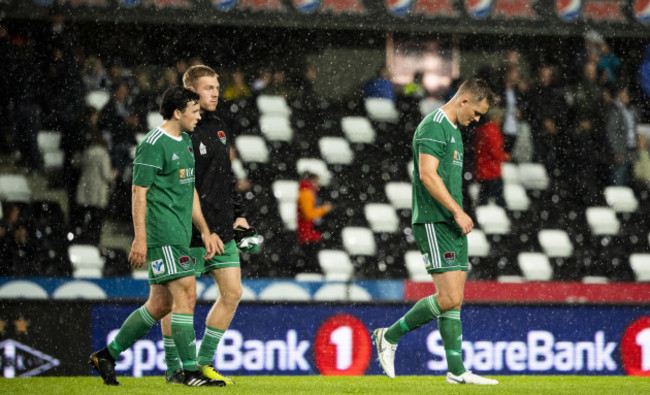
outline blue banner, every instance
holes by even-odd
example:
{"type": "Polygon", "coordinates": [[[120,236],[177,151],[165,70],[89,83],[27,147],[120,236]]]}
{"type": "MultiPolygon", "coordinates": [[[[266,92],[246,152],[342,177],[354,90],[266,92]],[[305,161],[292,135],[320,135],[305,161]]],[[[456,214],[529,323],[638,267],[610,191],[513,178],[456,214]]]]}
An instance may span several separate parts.
{"type": "MultiPolygon", "coordinates": [[[[490,375],[535,374],[619,375],[629,373],[650,375],[650,341],[650,306],[498,306],[472,305],[463,308],[463,354],[466,367],[478,373],[490,375]]],[[[332,374],[339,375],[382,374],[370,338],[373,329],[390,325],[409,310],[410,304],[295,304],[246,303],[240,306],[231,326],[222,339],[215,357],[215,367],[226,375],[291,375],[332,374]]],[[[436,323],[432,322],[406,335],[399,344],[395,365],[397,375],[442,375],[446,373],[445,353],[436,323]]],[[[164,374],[164,355],[159,324],[124,354],[117,364],[117,375],[147,376],[164,374]]],[[[133,304],[95,304],[92,311],[92,344],[94,349],[101,348],[114,336],[122,322],[139,305],[133,304]]],[[[197,305],[195,316],[195,327],[198,339],[202,337],[205,318],[210,305],[197,305]]]]}

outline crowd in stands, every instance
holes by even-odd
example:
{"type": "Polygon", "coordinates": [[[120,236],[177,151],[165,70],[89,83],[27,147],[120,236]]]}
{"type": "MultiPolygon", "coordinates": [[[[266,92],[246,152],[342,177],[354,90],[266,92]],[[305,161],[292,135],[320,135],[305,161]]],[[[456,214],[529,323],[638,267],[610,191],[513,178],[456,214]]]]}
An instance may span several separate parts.
{"type": "MultiPolygon", "coordinates": [[[[148,132],[148,114],[156,111],[163,91],[181,83],[186,67],[203,62],[198,58],[180,58],[172,65],[133,65],[118,56],[104,58],[86,53],[67,35],[64,17],[54,15],[47,29],[31,37],[12,37],[7,28],[0,26],[0,53],[5,53],[0,72],[1,107],[0,149],[30,171],[43,172],[43,162],[36,139],[40,130],[61,131],[64,160],[61,176],[51,180],[55,187],[64,187],[68,192],[70,227],[89,244],[100,244],[102,222],[108,215],[127,224],[130,219],[131,154],[137,135],[148,132]],[[88,93],[100,90],[110,93],[110,100],[100,109],[89,106],[85,99],[88,93]]],[[[568,68],[551,62],[522,62],[520,52],[509,50],[500,66],[483,68],[476,74],[486,80],[500,96],[500,103],[481,124],[466,131],[466,180],[481,183],[480,204],[490,201],[503,205],[500,163],[505,161],[542,162],[552,180],[552,187],[564,204],[584,207],[601,203],[603,188],[608,185],[625,185],[646,191],[650,184],[650,168],[646,139],[636,133],[639,122],[649,122],[648,106],[650,99],[650,50],[637,74],[621,74],[626,59],[618,57],[599,34],[590,31],[574,65],[568,68]],[[530,151],[516,149],[530,140],[530,151]],[[536,70],[524,69],[532,63],[536,70]]],[[[356,100],[335,102],[321,98],[314,87],[317,67],[307,64],[298,76],[290,75],[282,68],[261,66],[253,77],[239,68],[222,74],[221,115],[231,124],[235,133],[248,133],[258,126],[253,101],[259,95],[285,96],[292,107],[296,133],[293,145],[271,145],[277,152],[271,156],[304,157],[318,153],[316,140],[337,125],[342,115],[364,115],[362,101],[366,98],[383,98],[394,102],[401,114],[397,126],[375,125],[379,132],[376,147],[362,151],[368,160],[359,179],[342,177],[327,193],[340,198],[342,189],[366,198],[335,201],[330,222],[323,228],[331,234],[350,217],[348,205],[361,204],[373,194],[358,184],[380,180],[409,180],[404,170],[394,171],[397,162],[401,167],[410,160],[410,137],[421,119],[418,102],[433,95],[422,86],[423,73],[415,73],[413,82],[398,88],[391,83],[389,70],[382,66],[374,78],[359,86],[356,100]]],[[[1,275],[70,274],[67,268],[44,269],[33,265],[17,265],[46,248],[31,248],[29,243],[38,243],[33,222],[16,204],[6,203],[0,231],[1,275]]],[[[267,194],[274,172],[247,168],[251,182],[240,185],[250,204],[262,204],[254,200],[267,194]]],[[[444,97],[435,98],[442,101],[454,94],[454,83],[444,97]]],[[[271,275],[295,274],[281,270],[267,272],[271,275]]],[[[284,172],[289,177],[299,178],[297,172],[284,172]]],[[[283,242],[295,244],[296,237],[283,242]]],[[[275,166],[278,174],[284,170],[275,166]]]]}

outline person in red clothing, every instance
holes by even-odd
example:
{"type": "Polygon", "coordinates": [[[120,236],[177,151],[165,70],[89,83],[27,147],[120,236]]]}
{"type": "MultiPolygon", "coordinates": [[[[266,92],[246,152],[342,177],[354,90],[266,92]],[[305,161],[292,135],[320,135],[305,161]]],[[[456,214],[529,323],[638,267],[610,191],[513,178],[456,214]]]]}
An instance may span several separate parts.
{"type": "Polygon", "coordinates": [[[296,235],[301,257],[297,265],[298,269],[302,271],[318,271],[318,265],[316,256],[322,236],[320,232],[315,229],[315,223],[331,211],[332,206],[329,202],[317,207],[317,197],[320,186],[320,180],[318,176],[309,172],[304,172],[299,185],[299,192],[297,208],[298,225],[296,235]]]}
{"type": "Polygon", "coordinates": [[[501,126],[504,116],[504,109],[497,107],[490,109],[487,115],[487,122],[477,128],[474,141],[474,146],[476,161],[475,178],[481,185],[477,205],[486,205],[491,198],[494,198],[498,205],[505,207],[505,201],[503,195],[503,183],[501,169],[501,163],[510,160],[510,155],[503,150],[504,140],[501,130],[501,126]]]}

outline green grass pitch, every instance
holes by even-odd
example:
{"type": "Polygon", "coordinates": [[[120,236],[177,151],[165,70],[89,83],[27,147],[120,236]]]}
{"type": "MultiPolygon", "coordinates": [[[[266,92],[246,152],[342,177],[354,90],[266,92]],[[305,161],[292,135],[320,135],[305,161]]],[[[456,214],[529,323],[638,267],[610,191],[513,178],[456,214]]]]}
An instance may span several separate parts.
{"type": "Polygon", "coordinates": [[[404,376],[391,380],[382,376],[338,377],[326,376],[246,376],[234,377],[236,385],[222,388],[190,388],[179,385],[167,385],[162,377],[133,378],[129,377],[118,377],[122,387],[110,387],[103,385],[99,377],[68,377],[0,379],[0,394],[64,394],[69,395],[92,394],[183,394],[210,393],[274,395],[285,394],[371,394],[375,395],[392,394],[408,395],[413,394],[589,394],[603,395],[608,394],[650,394],[650,377],[558,376],[490,376],[499,380],[500,384],[496,386],[449,385],[444,382],[444,376],[404,376]]]}

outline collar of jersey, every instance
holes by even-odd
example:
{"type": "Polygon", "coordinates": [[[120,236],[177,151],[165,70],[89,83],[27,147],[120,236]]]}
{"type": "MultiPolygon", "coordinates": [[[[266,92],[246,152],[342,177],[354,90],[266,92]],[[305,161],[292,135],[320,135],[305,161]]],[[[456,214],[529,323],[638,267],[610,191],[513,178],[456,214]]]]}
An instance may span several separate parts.
{"type": "Polygon", "coordinates": [[[452,124],[451,122],[447,116],[447,114],[441,109],[443,108],[439,108],[439,111],[442,112],[445,118],[455,129],[458,129],[457,124],[456,126],[453,122],[452,124]]]}
{"type": "Polygon", "coordinates": [[[181,141],[183,140],[182,135],[178,137],[173,136],[168,133],[163,129],[161,127],[157,127],[157,129],[161,131],[162,133],[171,138],[177,141],[181,141]]]}

